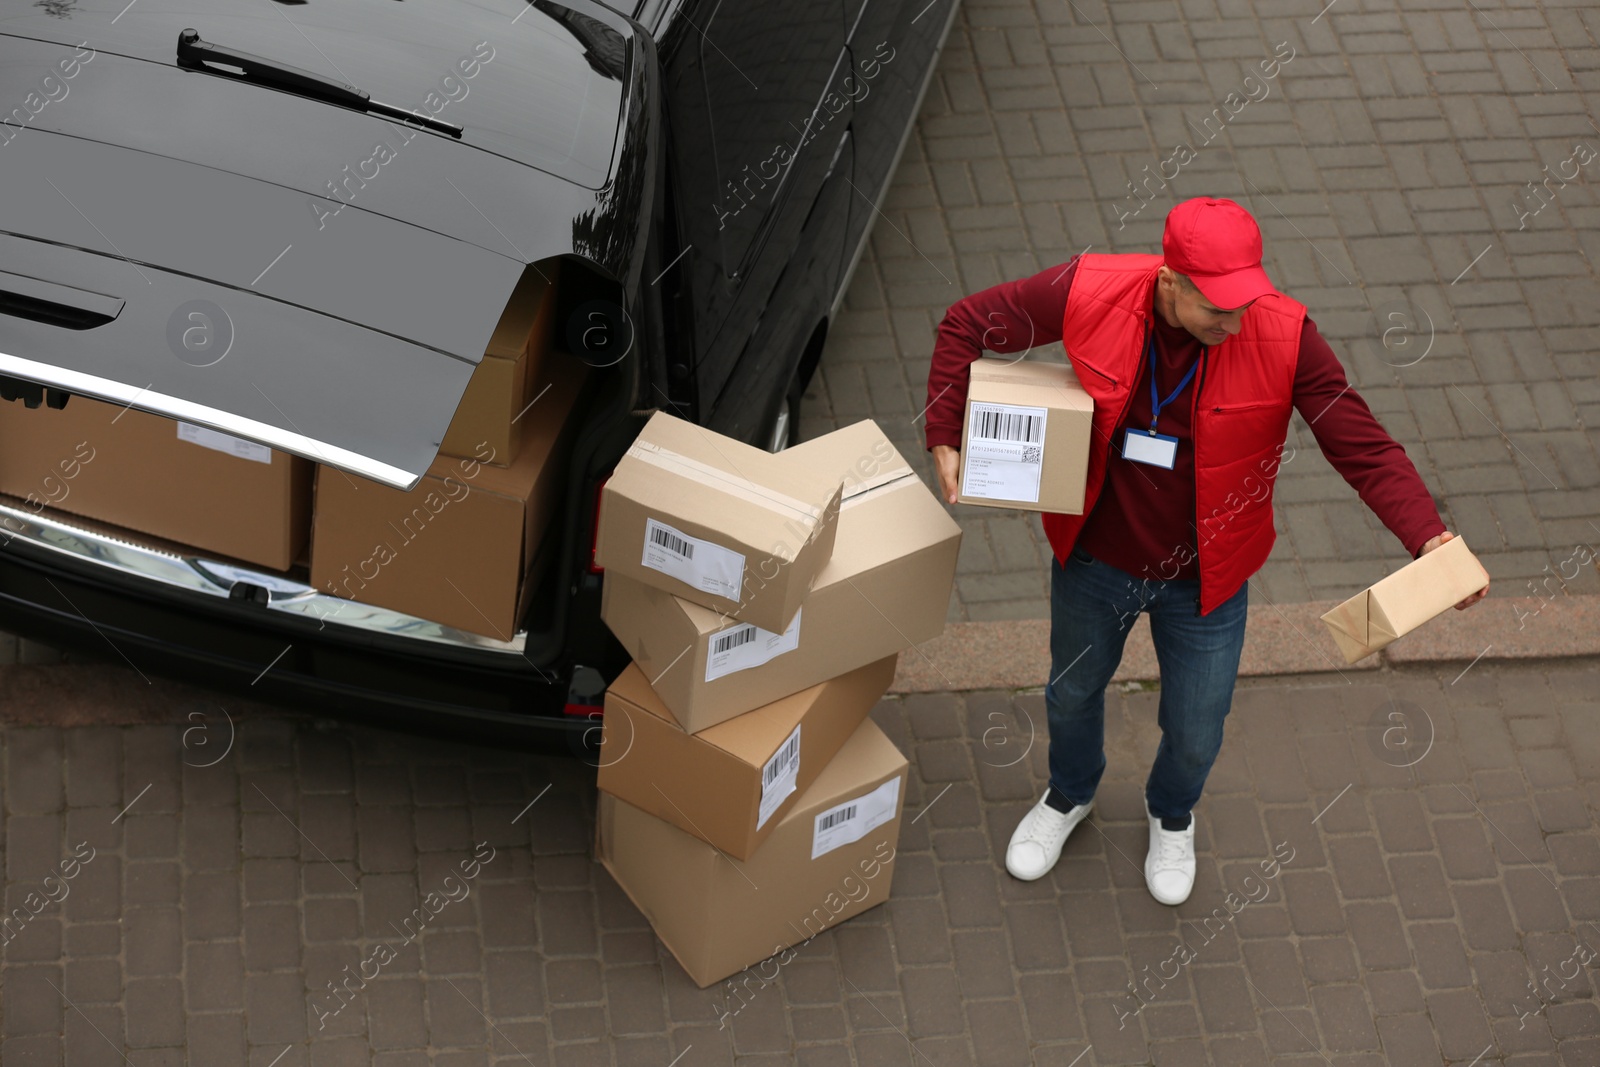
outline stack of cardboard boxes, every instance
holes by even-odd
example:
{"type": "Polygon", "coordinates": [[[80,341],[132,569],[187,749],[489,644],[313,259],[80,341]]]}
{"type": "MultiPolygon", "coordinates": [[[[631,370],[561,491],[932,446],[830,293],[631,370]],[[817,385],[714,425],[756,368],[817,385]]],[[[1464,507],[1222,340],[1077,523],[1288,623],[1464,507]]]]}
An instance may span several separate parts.
{"type": "Polygon", "coordinates": [[[606,692],[596,854],[694,980],[704,987],[790,948],[887,898],[906,787],[907,761],[867,715],[892,682],[898,653],[943,631],[961,530],[874,423],[865,421],[774,455],[658,412],[604,487],[596,558],[606,572],[602,617],[635,660],[606,692]]]}

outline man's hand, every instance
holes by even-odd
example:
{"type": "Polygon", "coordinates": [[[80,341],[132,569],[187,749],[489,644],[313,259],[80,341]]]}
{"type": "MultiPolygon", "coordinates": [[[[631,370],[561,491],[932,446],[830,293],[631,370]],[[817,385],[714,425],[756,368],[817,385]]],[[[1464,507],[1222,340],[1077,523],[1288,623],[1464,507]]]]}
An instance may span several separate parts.
{"type": "Polygon", "coordinates": [[[959,491],[959,449],[946,445],[934,445],[932,450],[940,486],[941,496],[951,505],[956,505],[959,491]]]}
{"type": "MultiPolygon", "coordinates": [[[[1453,533],[1446,531],[1428,540],[1424,545],[1418,558],[1455,537],[1453,533]]],[[[1486,582],[1484,588],[1454,605],[1458,611],[1466,608],[1487,596],[1489,586],[1486,582]]]]}

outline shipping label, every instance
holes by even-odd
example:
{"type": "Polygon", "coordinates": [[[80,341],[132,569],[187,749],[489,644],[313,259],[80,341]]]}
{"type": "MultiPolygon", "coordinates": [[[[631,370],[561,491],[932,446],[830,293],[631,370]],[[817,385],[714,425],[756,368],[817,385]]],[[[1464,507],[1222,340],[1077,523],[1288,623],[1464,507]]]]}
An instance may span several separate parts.
{"type": "Polygon", "coordinates": [[[270,447],[191,423],[177,421],[177,435],[179,439],[245,459],[268,464],[272,463],[272,451],[270,447]]]}
{"type": "Polygon", "coordinates": [[[981,402],[973,402],[970,407],[963,459],[962,495],[973,498],[1034,503],[1039,502],[1043,452],[1048,412],[1046,408],[981,402]]]}
{"type": "Polygon", "coordinates": [[[701,538],[696,538],[652,518],[647,518],[642,565],[674,578],[699,590],[738,601],[742,589],[745,558],[743,554],[701,538]]]}
{"type": "Polygon", "coordinates": [[[779,655],[797,648],[802,608],[783,634],[777,634],[748,623],[739,624],[711,634],[704,681],[709,682],[721,677],[765,664],[779,655]]]}
{"type": "Polygon", "coordinates": [[[761,829],[786,798],[795,792],[800,764],[800,745],[801,725],[797,725],[793,731],[778,750],[764,765],[762,775],[762,797],[759,805],[757,829],[761,829]]]}
{"type": "Polygon", "coordinates": [[[819,813],[815,818],[814,834],[811,858],[816,859],[835,849],[857,841],[877,827],[892,820],[898,811],[900,777],[897,775],[869,793],[819,813]]]}

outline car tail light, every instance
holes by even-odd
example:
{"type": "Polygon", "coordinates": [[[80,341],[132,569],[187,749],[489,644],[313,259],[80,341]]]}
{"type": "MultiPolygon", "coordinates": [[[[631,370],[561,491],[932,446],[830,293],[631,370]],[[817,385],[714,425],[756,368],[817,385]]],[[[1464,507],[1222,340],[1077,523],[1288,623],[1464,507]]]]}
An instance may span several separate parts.
{"type": "Polygon", "coordinates": [[[596,485],[594,500],[593,517],[591,532],[591,549],[588,567],[589,573],[598,575],[604,573],[604,568],[598,565],[596,560],[601,500],[604,487],[609,478],[609,474],[596,485]]]}

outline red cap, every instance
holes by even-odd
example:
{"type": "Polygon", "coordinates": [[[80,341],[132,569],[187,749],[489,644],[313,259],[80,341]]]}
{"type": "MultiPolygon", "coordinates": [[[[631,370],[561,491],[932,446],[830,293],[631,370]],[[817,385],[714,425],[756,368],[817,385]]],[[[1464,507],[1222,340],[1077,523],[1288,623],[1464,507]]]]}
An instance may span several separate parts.
{"type": "Polygon", "coordinates": [[[1209,302],[1226,311],[1238,308],[1263,295],[1277,292],[1261,265],[1263,246],[1260,228],[1248,211],[1230,199],[1201,197],[1178,203],[1167,215],[1163,237],[1163,251],[1166,264],[1173,270],[1189,277],[1209,302]]]}

